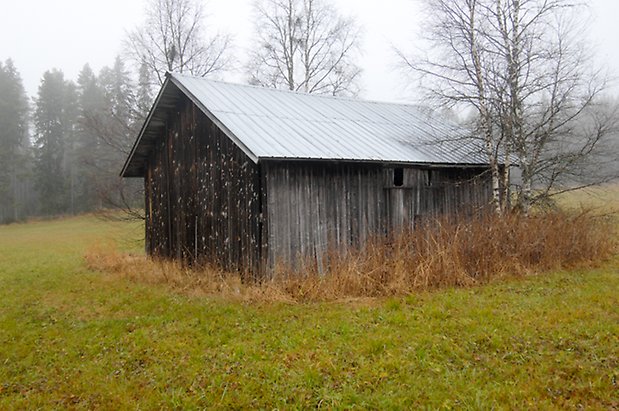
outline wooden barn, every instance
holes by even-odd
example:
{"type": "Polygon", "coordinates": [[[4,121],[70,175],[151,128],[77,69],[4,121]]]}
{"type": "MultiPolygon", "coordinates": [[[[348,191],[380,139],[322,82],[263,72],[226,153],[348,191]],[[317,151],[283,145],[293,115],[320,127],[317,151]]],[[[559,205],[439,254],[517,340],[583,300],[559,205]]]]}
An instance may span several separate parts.
{"type": "Polygon", "coordinates": [[[320,96],[212,81],[179,74],[168,74],[122,172],[122,176],[145,178],[146,248],[149,255],[179,259],[190,262],[211,262],[231,270],[240,270],[255,277],[267,275],[276,264],[295,264],[299,257],[312,258],[320,264],[328,248],[357,247],[372,235],[383,235],[414,224],[425,217],[446,213],[470,213],[486,206],[491,196],[490,177],[480,149],[463,137],[457,126],[418,106],[372,102],[353,99],[320,96]]]}

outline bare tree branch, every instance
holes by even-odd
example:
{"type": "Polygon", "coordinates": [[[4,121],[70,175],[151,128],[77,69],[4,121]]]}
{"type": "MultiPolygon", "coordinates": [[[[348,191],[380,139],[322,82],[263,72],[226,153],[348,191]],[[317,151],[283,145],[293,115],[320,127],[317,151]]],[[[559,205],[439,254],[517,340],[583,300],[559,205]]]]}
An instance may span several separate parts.
{"type": "MultiPolygon", "coordinates": [[[[516,160],[521,176],[521,183],[515,186],[519,207],[526,212],[532,204],[547,197],[568,180],[572,185],[589,184],[594,180],[607,181],[607,175],[602,176],[587,166],[602,143],[616,133],[617,115],[597,116],[606,82],[592,66],[582,34],[584,29],[574,17],[583,13],[583,4],[565,0],[425,0],[427,11],[426,39],[432,48],[428,56],[422,58],[410,56],[398,51],[403,64],[423,79],[427,95],[434,101],[444,106],[455,107],[473,113],[477,133],[483,137],[491,169],[499,168],[496,164],[500,157],[508,170],[511,158],[516,160]],[[585,124],[598,125],[588,129],[585,124]]],[[[494,188],[503,187],[501,209],[507,209],[509,197],[509,177],[505,172],[501,177],[501,185],[497,184],[498,175],[493,173],[494,188]]],[[[495,191],[495,205],[500,194],[495,191]]]]}
{"type": "Polygon", "coordinates": [[[145,23],[128,34],[125,43],[126,52],[138,67],[145,66],[158,78],[159,85],[163,83],[167,71],[173,72],[186,73],[201,77],[218,73],[231,68],[232,59],[229,53],[232,41],[230,35],[217,33],[206,38],[203,24],[205,19],[203,8],[200,2],[193,0],[149,0],[146,12],[146,19],[145,23]]]}
{"type": "Polygon", "coordinates": [[[320,94],[343,95],[356,95],[359,90],[357,82],[361,69],[352,61],[358,46],[359,30],[354,19],[341,17],[331,6],[321,0],[257,0],[255,6],[257,44],[248,67],[251,84],[320,94]]]}

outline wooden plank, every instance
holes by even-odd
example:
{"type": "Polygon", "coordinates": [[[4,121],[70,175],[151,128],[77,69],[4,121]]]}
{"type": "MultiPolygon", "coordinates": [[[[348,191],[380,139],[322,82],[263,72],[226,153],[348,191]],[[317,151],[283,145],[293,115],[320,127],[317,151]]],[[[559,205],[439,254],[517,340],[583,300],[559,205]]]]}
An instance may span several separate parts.
{"type": "Polygon", "coordinates": [[[149,217],[153,222],[147,224],[150,254],[162,257],[176,257],[188,263],[200,261],[215,263],[231,270],[246,266],[259,266],[260,253],[250,250],[259,247],[259,208],[255,207],[253,198],[259,198],[254,182],[259,179],[259,169],[216,127],[187,99],[180,101],[167,122],[160,141],[153,150],[148,166],[149,184],[147,204],[153,206],[149,217]]]}

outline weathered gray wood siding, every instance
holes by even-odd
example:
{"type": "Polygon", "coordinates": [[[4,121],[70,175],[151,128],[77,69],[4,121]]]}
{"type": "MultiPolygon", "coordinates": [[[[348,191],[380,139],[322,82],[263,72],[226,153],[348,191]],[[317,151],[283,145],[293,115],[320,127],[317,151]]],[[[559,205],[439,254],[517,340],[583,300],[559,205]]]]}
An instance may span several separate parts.
{"type": "Polygon", "coordinates": [[[224,268],[258,272],[261,259],[261,197],[259,168],[214,124],[189,99],[183,98],[171,115],[166,125],[165,133],[149,157],[145,179],[146,205],[146,248],[148,253],[155,256],[175,258],[187,262],[208,262],[218,264],[224,268]]]}
{"type": "Polygon", "coordinates": [[[384,233],[387,227],[386,212],[387,205],[384,193],[385,175],[382,168],[377,166],[361,167],[354,165],[272,163],[263,167],[267,186],[268,240],[269,267],[273,267],[276,263],[292,264],[298,257],[312,257],[321,263],[325,251],[330,247],[344,248],[364,242],[371,233],[384,233]]]}
{"type": "Polygon", "coordinates": [[[412,226],[425,217],[446,214],[469,214],[477,212],[488,205],[491,193],[488,174],[484,169],[428,168],[402,168],[402,180],[397,187],[394,180],[394,170],[399,167],[387,167],[380,165],[278,162],[262,166],[266,182],[268,202],[268,264],[270,268],[278,264],[296,264],[299,258],[314,258],[320,266],[329,248],[344,249],[361,245],[371,236],[382,235],[412,226]]]}
{"type": "Polygon", "coordinates": [[[410,227],[424,219],[437,217],[442,215],[467,216],[483,211],[489,204],[491,199],[491,177],[489,172],[482,168],[403,168],[403,185],[395,186],[393,182],[394,168],[386,168],[387,177],[386,190],[389,205],[388,212],[388,218],[391,230],[397,231],[403,227],[410,227]]]}

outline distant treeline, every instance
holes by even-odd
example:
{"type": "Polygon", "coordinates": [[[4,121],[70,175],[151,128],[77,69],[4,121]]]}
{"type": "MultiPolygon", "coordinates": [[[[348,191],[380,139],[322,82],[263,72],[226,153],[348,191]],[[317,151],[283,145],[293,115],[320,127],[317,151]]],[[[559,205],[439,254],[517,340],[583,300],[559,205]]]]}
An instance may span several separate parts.
{"type": "Polygon", "coordinates": [[[121,59],[117,58],[112,66],[103,68],[97,75],[86,63],[75,82],[66,78],[61,70],[54,69],[43,73],[36,98],[28,99],[19,72],[10,59],[0,65],[0,224],[23,220],[30,216],[45,216],[80,213],[111,206],[139,206],[141,201],[140,189],[136,182],[123,181],[118,175],[151,103],[151,92],[146,70],[140,70],[140,77],[135,81],[121,59]]]}

